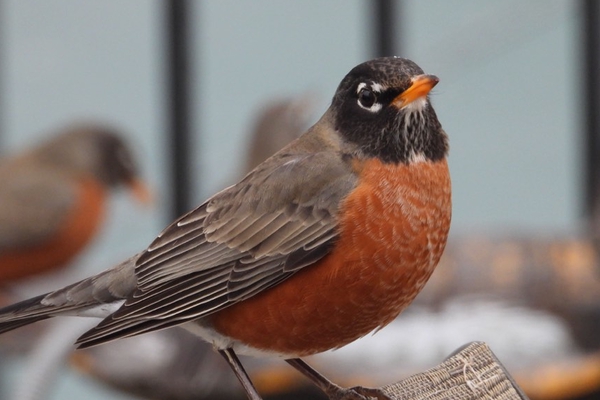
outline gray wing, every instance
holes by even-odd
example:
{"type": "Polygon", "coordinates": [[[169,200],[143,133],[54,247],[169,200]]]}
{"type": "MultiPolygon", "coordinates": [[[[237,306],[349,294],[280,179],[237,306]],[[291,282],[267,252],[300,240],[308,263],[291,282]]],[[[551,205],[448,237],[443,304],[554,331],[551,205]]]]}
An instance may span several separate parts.
{"type": "Polygon", "coordinates": [[[76,191],[73,185],[66,179],[51,172],[33,169],[28,170],[16,169],[12,171],[4,171],[0,176],[0,254],[4,251],[33,246],[46,240],[56,234],[67,215],[69,210],[76,201],[76,191]]]}
{"type": "Polygon", "coordinates": [[[282,154],[254,170],[239,183],[221,192],[168,227],[150,246],[138,261],[136,269],[138,288],[119,310],[78,340],[82,348],[122,337],[129,336],[178,324],[208,315],[254,295],[286,279],[302,268],[313,263],[327,254],[337,235],[337,217],[339,205],[356,184],[356,178],[347,165],[329,153],[308,153],[291,155],[282,154]]]}

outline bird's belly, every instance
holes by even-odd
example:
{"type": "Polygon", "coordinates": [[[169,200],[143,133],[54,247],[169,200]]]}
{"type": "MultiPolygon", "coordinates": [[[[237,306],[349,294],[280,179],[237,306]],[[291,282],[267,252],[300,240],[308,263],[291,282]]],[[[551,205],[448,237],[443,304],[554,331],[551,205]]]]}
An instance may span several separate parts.
{"type": "Polygon", "coordinates": [[[97,231],[104,214],[105,190],[100,184],[92,180],[87,180],[81,183],[76,207],[66,216],[61,229],[46,241],[38,245],[25,248],[8,250],[0,254],[0,282],[5,282],[26,277],[56,269],[65,266],[91,239],[97,231]]]}
{"type": "Polygon", "coordinates": [[[388,324],[410,303],[422,288],[433,271],[444,249],[450,222],[450,184],[445,161],[434,164],[421,164],[416,168],[409,166],[391,167],[373,161],[378,165],[363,165],[360,184],[347,198],[341,208],[340,236],[331,253],[315,264],[300,271],[279,285],[208,317],[212,329],[231,340],[259,350],[289,356],[304,356],[343,346],[379,327],[388,324]]]}

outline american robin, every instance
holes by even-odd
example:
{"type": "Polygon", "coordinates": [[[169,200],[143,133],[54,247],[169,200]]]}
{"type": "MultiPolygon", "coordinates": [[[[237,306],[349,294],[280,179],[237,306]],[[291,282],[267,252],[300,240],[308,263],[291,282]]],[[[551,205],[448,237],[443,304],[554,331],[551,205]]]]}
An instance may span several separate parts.
{"type": "Polygon", "coordinates": [[[121,185],[128,185],[140,200],[146,200],[148,193],[138,176],[134,160],[129,148],[116,132],[101,126],[83,126],[73,127],[41,144],[28,152],[8,158],[0,162],[0,284],[8,283],[65,266],[96,234],[104,218],[107,194],[108,190],[121,185]]]}
{"type": "Polygon", "coordinates": [[[343,346],[389,323],[414,299],[433,271],[445,247],[451,216],[451,187],[447,163],[448,141],[427,96],[439,79],[425,73],[412,61],[400,58],[379,58],[356,66],[342,80],[326,113],[303,135],[258,166],[238,183],[220,192],[167,227],[147,249],[107,271],[57,291],[0,309],[0,333],[52,316],[68,314],[102,316],[104,320],[77,340],[81,348],[180,324],[212,344],[228,362],[252,400],[260,398],[235,353],[282,357],[335,399],[387,398],[380,390],[364,388],[341,389],[298,358],[343,346]]]}

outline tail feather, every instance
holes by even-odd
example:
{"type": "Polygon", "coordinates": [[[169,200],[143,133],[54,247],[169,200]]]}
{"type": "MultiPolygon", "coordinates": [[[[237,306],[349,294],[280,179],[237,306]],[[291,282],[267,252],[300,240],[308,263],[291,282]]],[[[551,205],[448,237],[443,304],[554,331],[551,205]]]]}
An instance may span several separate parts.
{"type": "Polygon", "coordinates": [[[10,305],[0,309],[0,334],[41,320],[61,315],[72,315],[104,317],[114,311],[136,288],[135,263],[140,254],[132,257],[113,268],[99,274],[58,290],[10,305]]]}
{"type": "Polygon", "coordinates": [[[34,315],[26,316],[29,312],[29,310],[34,310],[40,307],[41,302],[46,295],[41,295],[36,297],[13,304],[0,309],[0,334],[41,320],[49,318],[49,316],[41,315],[34,315]]]}
{"type": "Polygon", "coordinates": [[[39,316],[33,317],[9,321],[0,324],[0,334],[31,324],[36,322],[50,318],[50,316],[39,316]]]}

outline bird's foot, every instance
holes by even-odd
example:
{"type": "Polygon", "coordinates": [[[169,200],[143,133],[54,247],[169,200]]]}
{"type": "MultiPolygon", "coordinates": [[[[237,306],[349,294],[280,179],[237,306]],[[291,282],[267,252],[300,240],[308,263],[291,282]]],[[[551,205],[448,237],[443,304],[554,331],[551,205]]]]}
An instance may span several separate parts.
{"type": "Polygon", "coordinates": [[[376,388],[369,388],[358,386],[350,388],[337,388],[329,391],[327,394],[331,400],[369,400],[373,398],[380,400],[394,400],[386,394],[380,389],[376,388]]]}
{"type": "Polygon", "coordinates": [[[384,393],[381,389],[358,386],[350,388],[342,388],[326,378],[302,360],[298,358],[294,358],[285,360],[312,381],[316,385],[328,396],[330,400],[369,400],[373,398],[380,400],[393,400],[391,397],[384,393]]]}

